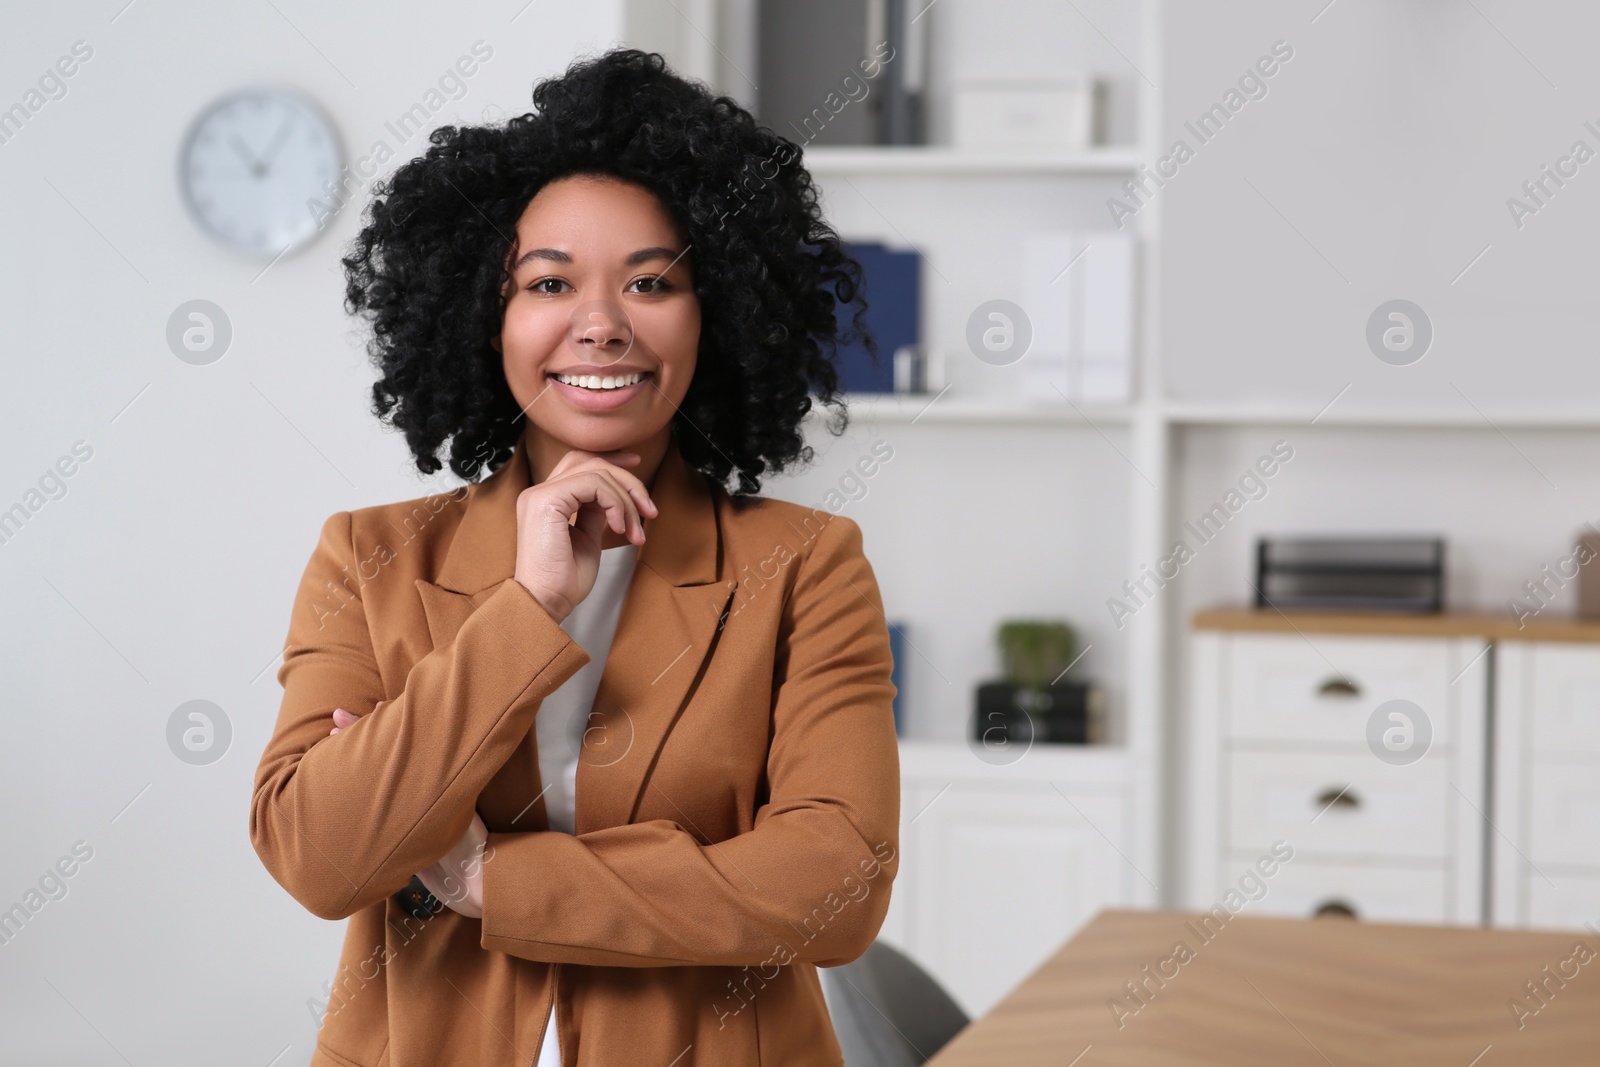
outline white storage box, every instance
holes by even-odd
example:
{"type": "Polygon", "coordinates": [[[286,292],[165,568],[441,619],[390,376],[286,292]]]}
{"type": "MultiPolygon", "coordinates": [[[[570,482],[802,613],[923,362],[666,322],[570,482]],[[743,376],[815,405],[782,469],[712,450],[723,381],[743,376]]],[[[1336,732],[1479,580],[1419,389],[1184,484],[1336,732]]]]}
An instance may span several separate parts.
{"type": "Polygon", "coordinates": [[[1088,75],[1065,77],[968,81],[953,86],[952,141],[957,148],[1049,151],[1084,149],[1100,142],[1101,82],[1088,75]]]}

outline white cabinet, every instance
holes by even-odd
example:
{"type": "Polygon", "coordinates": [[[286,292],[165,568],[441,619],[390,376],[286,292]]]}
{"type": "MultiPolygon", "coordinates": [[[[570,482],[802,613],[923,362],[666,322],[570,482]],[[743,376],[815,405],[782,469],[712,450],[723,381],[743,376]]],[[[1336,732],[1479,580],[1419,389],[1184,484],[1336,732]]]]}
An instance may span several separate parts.
{"type": "Polygon", "coordinates": [[[901,863],[893,887],[890,909],[880,936],[913,954],[973,1017],[986,1012],[1101,909],[1153,902],[1154,887],[1131,864],[1133,814],[1125,754],[1118,748],[1095,746],[1036,745],[1012,765],[988,765],[961,743],[901,741],[901,863]]]}
{"type": "Polygon", "coordinates": [[[1497,652],[1495,736],[1496,754],[1494,872],[1491,899],[1495,922],[1500,925],[1572,929],[1600,920],[1600,646],[1510,640],[1501,643],[1497,652]]]}
{"type": "Polygon", "coordinates": [[[1184,906],[1209,910],[1240,884],[1263,887],[1236,910],[1299,917],[1333,911],[1378,920],[1478,924],[1485,920],[1484,863],[1485,761],[1488,660],[1483,637],[1356,635],[1287,627],[1284,632],[1199,631],[1194,638],[1194,683],[1187,732],[1184,906]],[[1248,872],[1274,845],[1294,850],[1267,878],[1248,872]]]}

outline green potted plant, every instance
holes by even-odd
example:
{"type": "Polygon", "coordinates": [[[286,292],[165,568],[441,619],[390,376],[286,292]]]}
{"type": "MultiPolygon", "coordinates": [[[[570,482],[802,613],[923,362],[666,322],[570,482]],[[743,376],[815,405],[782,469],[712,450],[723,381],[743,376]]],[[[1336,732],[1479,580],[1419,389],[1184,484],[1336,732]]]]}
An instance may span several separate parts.
{"type": "Polygon", "coordinates": [[[978,685],[972,736],[990,749],[1001,751],[1011,742],[1098,743],[1101,739],[1103,716],[1103,693],[1093,681],[1067,680],[1062,677],[1079,653],[1076,631],[1063,619],[1008,619],[1001,622],[996,633],[1002,665],[1003,678],[978,685]]]}
{"type": "Polygon", "coordinates": [[[1017,688],[1017,703],[1032,715],[1044,706],[1045,691],[1074,660],[1077,642],[1075,632],[1065,620],[1018,620],[1003,621],[997,632],[1005,681],[1017,688]]]}

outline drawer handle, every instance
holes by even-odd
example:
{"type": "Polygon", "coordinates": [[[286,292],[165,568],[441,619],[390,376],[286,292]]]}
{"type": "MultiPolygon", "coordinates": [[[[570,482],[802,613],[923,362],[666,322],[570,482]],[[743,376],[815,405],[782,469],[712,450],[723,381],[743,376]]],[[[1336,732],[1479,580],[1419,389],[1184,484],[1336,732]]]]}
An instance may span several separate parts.
{"type": "Polygon", "coordinates": [[[1320,696],[1327,697],[1355,698],[1360,696],[1360,689],[1358,685],[1344,678],[1334,677],[1322,682],[1317,691],[1320,696]]]}
{"type": "Polygon", "coordinates": [[[1340,918],[1359,919],[1358,914],[1353,906],[1343,901],[1333,899],[1325,902],[1316,907],[1313,913],[1313,918],[1326,918],[1331,917],[1340,918]]]}
{"type": "Polygon", "coordinates": [[[1361,805],[1359,797],[1352,792],[1348,785],[1337,789],[1330,787],[1324,790],[1314,801],[1319,813],[1330,808],[1340,808],[1350,810],[1358,809],[1361,805]]]}

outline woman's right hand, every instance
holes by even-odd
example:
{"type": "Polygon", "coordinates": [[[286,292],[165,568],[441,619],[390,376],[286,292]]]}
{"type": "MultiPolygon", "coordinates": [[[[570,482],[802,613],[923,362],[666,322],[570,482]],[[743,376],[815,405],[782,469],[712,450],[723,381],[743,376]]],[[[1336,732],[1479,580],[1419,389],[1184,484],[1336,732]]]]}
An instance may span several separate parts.
{"type": "Polygon", "coordinates": [[[596,578],[604,532],[608,527],[637,545],[644,544],[644,519],[659,514],[642,481],[624,468],[636,465],[641,459],[637,453],[619,450],[600,453],[574,449],[561,458],[545,480],[522,491],[517,502],[517,552],[514,576],[559,624],[591,592],[596,578]]]}

